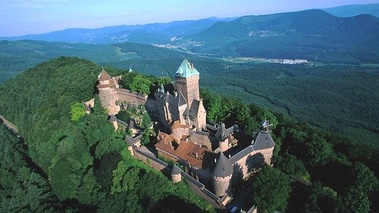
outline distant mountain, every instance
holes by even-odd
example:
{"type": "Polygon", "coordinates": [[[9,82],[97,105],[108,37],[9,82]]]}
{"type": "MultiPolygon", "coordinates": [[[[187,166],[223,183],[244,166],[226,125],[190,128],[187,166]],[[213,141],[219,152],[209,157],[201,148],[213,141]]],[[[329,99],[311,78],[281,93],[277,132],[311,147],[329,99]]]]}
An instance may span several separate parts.
{"type": "Polygon", "coordinates": [[[342,17],[350,17],[359,15],[363,14],[367,14],[379,17],[379,4],[366,4],[364,5],[350,5],[335,7],[333,8],[323,9],[324,11],[329,13],[335,16],[342,17]]]}
{"type": "Polygon", "coordinates": [[[164,43],[179,39],[182,37],[189,36],[201,32],[217,22],[231,20],[231,18],[227,19],[220,19],[212,17],[207,19],[184,21],[176,21],[168,23],[161,23],[141,25],[132,25],[114,26],[92,29],[84,29],[80,28],[76,29],[65,29],[65,30],[42,34],[37,34],[14,37],[6,37],[0,38],[0,40],[40,40],[54,42],[85,43],[98,43],[96,44],[109,43],[134,42],[146,44],[157,43],[164,43]]]}
{"type": "Polygon", "coordinates": [[[222,22],[216,23],[204,31],[189,38],[187,43],[192,43],[197,45],[188,45],[187,48],[194,52],[205,54],[215,54],[221,56],[235,56],[252,57],[275,58],[301,58],[316,61],[341,62],[346,63],[375,62],[379,62],[379,22],[379,18],[369,15],[362,15],[346,18],[333,16],[321,10],[307,10],[305,11],[256,16],[245,16],[229,22],[222,22]]]}
{"type": "Polygon", "coordinates": [[[222,57],[248,57],[294,59],[306,59],[312,61],[339,63],[379,63],[379,18],[368,14],[363,14],[351,17],[338,17],[321,10],[307,10],[303,11],[255,16],[246,16],[238,18],[223,19],[211,18],[193,21],[178,21],[169,23],[138,25],[113,26],[95,29],[68,29],[44,34],[5,38],[9,40],[23,40],[21,39],[52,41],[71,43],[100,44],[112,44],[128,42],[147,44],[174,49],[193,54],[222,57]]]}

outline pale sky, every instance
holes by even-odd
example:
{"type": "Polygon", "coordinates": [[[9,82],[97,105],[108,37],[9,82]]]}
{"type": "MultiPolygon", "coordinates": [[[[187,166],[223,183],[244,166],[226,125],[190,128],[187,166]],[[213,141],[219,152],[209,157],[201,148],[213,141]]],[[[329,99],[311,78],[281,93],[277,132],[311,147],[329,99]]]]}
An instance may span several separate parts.
{"type": "Polygon", "coordinates": [[[31,34],[38,34],[70,28],[97,28],[106,26],[127,25],[154,23],[165,23],[178,20],[195,20],[214,16],[219,18],[236,17],[247,15],[258,15],[318,8],[326,8],[351,4],[362,4],[379,3],[379,0],[1,0],[0,7],[0,36],[13,36],[31,34]]]}

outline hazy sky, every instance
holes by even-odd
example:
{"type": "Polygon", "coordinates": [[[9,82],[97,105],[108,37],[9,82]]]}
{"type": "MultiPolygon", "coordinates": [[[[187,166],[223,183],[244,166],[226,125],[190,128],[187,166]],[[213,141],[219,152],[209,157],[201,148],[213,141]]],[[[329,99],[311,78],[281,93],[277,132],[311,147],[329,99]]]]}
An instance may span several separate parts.
{"type": "Polygon", "coordinates": [[[178,20],[194,20],[213,16],[221,18],[228,17],[236,17],[246,15],[257,15],[291,11],[295,11],[314,8],[325,8],[350,4],[358,4],[379,3],[379,0],[1,0],[0,9],[0,36],[9,36],[42,33],[71,28],[96,28],[106,26],[139,24],[152,23],[163,23],[178,20]]]}

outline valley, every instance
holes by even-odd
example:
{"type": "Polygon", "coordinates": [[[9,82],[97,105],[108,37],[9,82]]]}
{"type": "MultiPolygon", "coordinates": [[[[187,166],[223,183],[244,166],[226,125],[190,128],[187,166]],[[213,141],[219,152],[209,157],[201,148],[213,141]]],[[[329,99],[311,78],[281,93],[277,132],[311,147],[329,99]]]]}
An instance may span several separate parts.
{"type": "Polygon", "coordinates": [[[254,103],[272,110],[281,112],[299,120],[306,121],[312,125],[319,127],[332,133],[336,133],[342,136],[350,138],[357,142],[378,147],[378,126],[375,122],[375,118],[379,117],[379,111],[375,107],[379,102],[379,97],[377,93],[378,87],[378,75],[377,68],[364,68],[359,66],[341,65],[308,66],[304,65],[261,64],[254,64],[244,69],[229,67],[230,70],[224,71],[217,74],[219,80],[215,81],[210,77],[204,80],[204,85],[214,91],[221,92],[227,96],[238,97],[249,103],[254,103]]]}

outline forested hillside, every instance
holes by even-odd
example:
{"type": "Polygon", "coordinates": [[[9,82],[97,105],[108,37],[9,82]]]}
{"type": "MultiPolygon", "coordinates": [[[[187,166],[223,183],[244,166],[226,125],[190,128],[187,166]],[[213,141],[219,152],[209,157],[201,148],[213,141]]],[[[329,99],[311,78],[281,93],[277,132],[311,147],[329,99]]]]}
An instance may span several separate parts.
{"type": "Polygon", "coordinates": [[[97,99],[93,113],[86,115],[79,113],[80,117],[72,117],[80,109],[74,106],[95,96],[94,87],[101,67],[89,61],[76,58],[61,57],[38,65],[0,86],[0,113],[17,125],[23,141],[19,142],[17,138],[10,136],[1,126],[1,194],[1,212],[62,212],[66,211],[81,212],[148,212],[171,211],[175,212],[184,207],[191,212],[213,211],[211,206],[194,194],[185,183],[173,185],[166,177],[130,156],[126,143],[123,139],[124,133],[114,131],[97,99]],[[160,202],[174,202],[172,206],[161,206],[160,202]]]}
{"type": "Polygon", "coordinates": [[[357,66],[335,65],[314,66],[298,65],[268,64],[245,63],[243,64],[230,64],[227,69],[223,69],[210,73],[206,72],[201,77],[202,85],[213,90],[228,96],[238,97],[247,102],[285,113],[293,117],[319,127],[330,132],[349,138],[357,143],[368,145],[379,148],[379,125],[375,120],[379,115],[379,110],[376,106],[379,101],[379,87],[377,67],[373,66],[357,66]],[[217,81],[213,80],[216,76],[217,81]]]}
{"type": "Polygon", "coordinates": [[[275,111],[283,112],[291,116],[352,139],[358,143],[370,144],[379,147],[379,127],[375,119],[379,114],[379,110],[376,106],[379,99],[377,91],[379,89],[377,65],[369,65],[324,64],[320,63],[301,65],[295,65],[260,63],[239,60],[225,60],[207,57],[201,57],[167,49],[146,45],[126,42],[109,46],[99,45],[56,43],[33,41],[18,41],[14,42],[2,41],[0,45],[0,69],[0,83],[37,63],[48,60],[59,55],[78,56],[92,60],[102,66],[111,66],[126,70],[130,68],[150,75],[161,76],[172,76],[180,63],[186,57],[194,63],[201,73],[201,85],[229,96],[239,97],[248,103],[255,103],[262,107],[269,108],[275,111]]]}
{"type": "MultiPolygon", "coordinates": [[[[0,113],[17,125],[23,141],[12,135],[2,126],[0,130],[1,148],[1,211],[8,212],[62,212],[66,210],[77,212],[176,212],[180,211],[195,212],[213,212],[212,207],[193,193],[185,183],[173,184],[163,175],[131,157],[123,139],[123,131],[114,131],[96,97],[94,111],[90,114],[78,113],[78,104],[95,96],[94,88],[100,67],[92,62],[76,58],[61,57],[38,65],[0,86],[0,113]]],[[[263,118],[269,119],[272,124],[272,134],[276,143],[273,158],[274,168],[266,167],[248,180],[241,182],[239,186],[250,190],[249,195],[245,202],[248,207],[254,204],[260,209],[269,211],[276,210],[291,212],[347,212],[375,212],[379,210],[379,205],[375,202],[378,195],[379,159],[379,151],[337,136],[329,132],[309,127],[306,123],[292,120],[280,113],[275,113],[232,97],[225,97],[207,90],[201,90],[209,121],[223,122],[228,126],[237,123],[244,132],[257,131],[263,118]]],[[[140,74],[129,73],[110,67],[106,70],[112,75],[125,73],[127,79],[140,74]]],[[[153,76],[148,76],[151,82],[155,81],[153,76]]]]}
{"type": "Polygon", "coordinates": [[[267,110],[260,108],[253,104],[246,104],[237,98],[224,97],[215,93],[203,90],[201,95],[204,99],[208,120],[223,122],[228,126],[236,123],[246,132],[250,132],[259,128],[262,119],[267,118],[272,124],[272,134],[275,141],[275,146],[273,160],[273,167],[266,167],[240,184],[251,191],[246,202],[268,212],[273,212],[277,210],[281,212],[377,212],[379,208],[376,199],[379,193],[378,187],[379,167],[379,150],[357,144],[345,138],[338,137],[326,131],[309,127],[306,123],[292,120],[279,113],[273,113],[267,110]]]}
{"type": "Polygon", "coordinates": [[[1,69],[0,74],[0,83],[5,82],[7,79],[15,76],[26,69],[34,66],[40,63],[62,55],[69,56],[79,56],[91,59],[100,62],[99,56],[102,55],[103,60],[110,60],[111,57],[114,60],[119,60],[118,55],[112,46],[93,45],[81,44],[55,43],[40,41],[22,40],[24,41],[0,41],[0,65],[1,69]]]}
{"type": "Polygon", "coordinates": [[[320,10],[307,10],[305,11],[256,16],[245,16],[229,22],[223,22],[217,23],[202,32],[191,37],[191,41],[196,44],[192,47],[187,47],[192,51],[205,54],[213,54],[226,57],[231,56],[270,58],[297,58],[315,61],[345,63],[378,63],[379,56],[377,51],[379,36],[379,18],[369,15],[361,15],[347,18],[337,17],[320,10]]]}
{"type": "Polygon", "coordinates": [[[186,54],[178,51],[155,47],[154,46],[127,42],[108,45],[91,44],[71,43],[51,42],[27,40],[23,40],[21,41],[0,41],[0,83],[4,82],[8,79],[15,76],[26,69],[34,66],[42,62],[61,56],[71,56],[85,58],[105,66],[111,64],[125,69],[125,61],[132,62],[139,65],[144,63],[142,59],[151,59],[174,58],[183,59],[186,54]]]}

